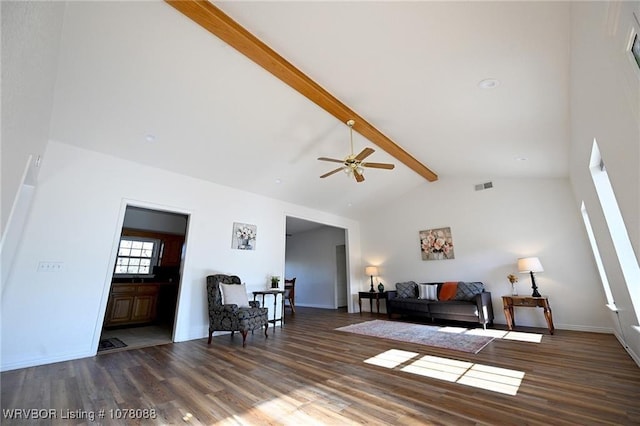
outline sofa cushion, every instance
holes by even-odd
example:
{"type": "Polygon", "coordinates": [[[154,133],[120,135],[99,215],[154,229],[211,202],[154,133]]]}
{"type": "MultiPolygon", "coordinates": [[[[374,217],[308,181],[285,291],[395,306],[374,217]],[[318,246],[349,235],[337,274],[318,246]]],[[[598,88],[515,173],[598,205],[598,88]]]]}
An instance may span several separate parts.
{"type": "Polygon", "coordinates": [[[429,302],[430,301],[416,298],[394,298],[388,302],[394,311],[403,311],[406,313],[414,313],[429,314],[429,302]]]}
{"type": "Polygon", "coordinates": [[[457,288],[458,282],[444,282],[441,287],[438,296],[438,300],[445,301],[449,300],[453,300],[457,292],[457,288]]]}
{"type": "Polygon", "coordinates": [[[424,284],[420,283],[422,284],[418,284],[419,294],[419,298],[422,299],[436,301],[438,294],[438,288],[437,284],[424,284]]]}
{"type": "Polygon", "coordinates": [[[462,301],[449,301],[445,302],[437,302],[429,303],[429,313],[435,317],[448,315],[469,316],[478,317],[478,307],[474,304],[462,301]]]}
{"type": "Polygon", "coordinates": [[[417,285],[413,280],[408,282],[396,283],[397,298],[417,298],[417,285]]]}
{"type": "Polygon", "coordinates": [[[453,300],[464,301],[469,301],[473,300],[476,295],[482,293],[484,289],[484,285],[480,282],[458,282],[457,289],[455,296],[453,300]]]}

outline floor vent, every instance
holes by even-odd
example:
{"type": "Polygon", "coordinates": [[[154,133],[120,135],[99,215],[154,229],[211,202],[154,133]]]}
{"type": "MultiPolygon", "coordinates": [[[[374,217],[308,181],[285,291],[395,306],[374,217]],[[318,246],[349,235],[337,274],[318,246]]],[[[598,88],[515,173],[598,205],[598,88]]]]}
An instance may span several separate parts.
{"type": "Polygon", "coordinates": [[[478,191],[489,189],[493,188],[493,183],[491,182],[486,182],[484,183],[483,183],[475,185],[475,190],[478,191]]]}

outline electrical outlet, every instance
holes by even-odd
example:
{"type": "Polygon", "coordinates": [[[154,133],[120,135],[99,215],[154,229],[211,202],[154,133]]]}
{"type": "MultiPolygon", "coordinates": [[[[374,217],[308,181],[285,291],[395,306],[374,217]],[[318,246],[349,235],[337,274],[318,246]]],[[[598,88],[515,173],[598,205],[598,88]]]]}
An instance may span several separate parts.
{"type": "Polygon", "coordinates": [[[65,263],[61,262],[39,261],[37,271],[40,272],[59,272],[63,270],[64,268],[64,264],[65,263]]]}

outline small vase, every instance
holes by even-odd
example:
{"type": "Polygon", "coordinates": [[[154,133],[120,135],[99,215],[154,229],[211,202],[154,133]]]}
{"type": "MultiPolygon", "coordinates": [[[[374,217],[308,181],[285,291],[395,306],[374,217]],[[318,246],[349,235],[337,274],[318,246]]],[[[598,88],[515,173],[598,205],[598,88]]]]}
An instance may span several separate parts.
{"type": "Polygon", "coordinates": [[[384,285],[381,283],[379,283],[377,287],[378,287],[378,291],[381,293],[384,292],[384,285]]]}
{"type": "Polygon", "coordinates": [[[430,255],[431,260],[443,260],[444,256],[444,253],[440,251],[438,252],[432,252],[430,255]]]}
{"type": "Polygon", "coordinates": [[[513,282],[515,283],[511,283],[512,287],[512,294],[513,296],[517,296],[518,295],[517,290],[517,283],[513,282]]]}

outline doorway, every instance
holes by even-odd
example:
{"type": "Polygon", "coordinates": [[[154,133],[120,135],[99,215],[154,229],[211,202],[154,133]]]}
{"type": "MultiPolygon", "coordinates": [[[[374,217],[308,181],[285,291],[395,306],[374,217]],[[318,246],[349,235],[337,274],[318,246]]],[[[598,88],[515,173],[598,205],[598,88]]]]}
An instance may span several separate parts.
{"type": "Polygon", "coordinates": [[[285,273],[287,280],[296,277],[295,306],[329,309],[337,309],[348,305],[348,266],[346,240],[346,229],[288,216],[286,220],[285,273]]]}
{"type": "Polygon", "coordinates": [[[131,206],[127,206],[121,231],[106,309],[98,349],[99,353],[158,345],[172,342],[175,322],[185,242],[189,216],[184,214],[131,206]]]}
{"type": "Polygon", "coordinates": [[[348,308],[348,297],[347,274],[347,265],[346,244],[336,245],[336,304],[337,308],[348,308]]]}

